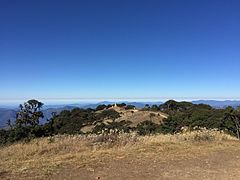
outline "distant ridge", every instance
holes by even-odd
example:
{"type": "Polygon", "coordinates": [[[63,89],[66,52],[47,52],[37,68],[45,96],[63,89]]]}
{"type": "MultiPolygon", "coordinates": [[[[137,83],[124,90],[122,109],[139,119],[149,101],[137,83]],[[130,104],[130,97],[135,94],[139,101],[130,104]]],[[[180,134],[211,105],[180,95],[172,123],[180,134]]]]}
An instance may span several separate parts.
{"type": "Polygon", "coordinates": [[[118,103],[124,103],[128,105],[133,105],[138,108],[142,108],[147,104],[151,105],[155,104],[159,105],[163,103],[164,102],[138,102],[122,101],[115,102],[113,101],[104,101],[94,104],[89,104],[81,107],[84,108],[95,108],[99,105],[104,104],[106,105],[118,103]]]}
{"type": "Polygon", "coordinates": [[[207,104],[215,108],[226,108],[227,106],[231,106],[235,108],[239,106],[240,106],[240,101],[236,100],[226,100],[222,101],[214,100],[199,100],[195,101],[192,101],[193,104],[207,104]]]}

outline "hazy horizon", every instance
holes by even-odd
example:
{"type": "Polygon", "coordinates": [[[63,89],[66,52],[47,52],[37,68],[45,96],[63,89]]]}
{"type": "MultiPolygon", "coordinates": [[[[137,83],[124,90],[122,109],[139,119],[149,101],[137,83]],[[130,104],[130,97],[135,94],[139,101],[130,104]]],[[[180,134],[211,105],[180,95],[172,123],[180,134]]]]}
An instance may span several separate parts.
{"type": "MultiPolygon", "coordinates": [[[[202,98],[167,98],[151,99],[140,98],[136,99],[126,98],[127,99],[121,98],[113,99],[105,98],[107,99],[102,98],[98,99],[45,99],[29,98],[32,99],[36,99],[42,102],[46,105],[63,105],[80,104],[78,105],[85,104],[92,104],[99,103],[107,101],[108,102],[131,102],[138,102],[142,103],[146,102],[166,102],[167,100],[186,101],[190,101],[188,102],[195,101],[201,101],[199,100],[208,101],[240,101],[240,97],[239,99],[230,98],[226,99],[214,98],[210,99],[202,98]]],[[[17,100],[0,100],[0,105],[3,106],[17,106],[25,102],[30,99],[19,99],[17,100]]]]}

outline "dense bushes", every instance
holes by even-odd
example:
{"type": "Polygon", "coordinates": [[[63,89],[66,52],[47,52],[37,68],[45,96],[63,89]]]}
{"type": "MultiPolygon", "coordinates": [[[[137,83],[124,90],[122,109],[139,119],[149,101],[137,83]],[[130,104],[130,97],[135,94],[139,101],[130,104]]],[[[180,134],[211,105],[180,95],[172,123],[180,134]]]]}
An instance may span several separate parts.
{"type": "Polygon", "coordinates": [[[88,124],[92,124],[93,122],[97,120],[95,113],[95,111],[91,109],[84,109],[76,108],[71,111],[66,110],[62,111],[59,115],[57,115],[51,119],[50,120],[44,127],[47,129],[48,133],[53,134],[65,134],[63,133],[72,134],[81,133],[80,130],[82,127],[88,124]]]}
{"type": "Polygon", "coordinates": [[[6,144],[8,140],[9,132],[3,129],[0,129],[0,145],[5,144],[6,144]]]}
{"type": "Polygon", "coordinates": [[[227,110],[225,109],[208,109],[210,108],[206,106],[199,107],[201,106],[196,105],[196,107],[191,108],[181,112],[171,113],[168,118],[164,120],[161,126],[163,126],[161,128],[163,133],[175,133],[180,131],[182,127],[188,126],[191,130],[195,127],[205,127],[209,129],[213,129],[216,128],[220,130],[223,130],[233,135],[236,135],[237,131],[233,121],[231,120],[226,120],[226,114],[227,110]]]}
{"type": "Polygon", "coordinates": [[[108,107],[104,104],[100,105],[99,104],[96,108],[96,111],[98,111],[106,109],[108,107]]]}
{"type": "Polygon", "coordinates": [[[113,119],[114,120],[120,117],[120,114],[116,111],[113,109],[107,109],[107,110],[100,112],[102,113],[97,114],[97,118],[102,120],[103,119],[113,119]]]}
{"type": "Polygon", "coordinates": [[[146,121],[142,122],[138,124],[136,129],[139,134],[142,135],[146,135],[153,134],[159,132],[161,132],[161,128],[159,124],[156,124],[151,121],[146,121]]]}
{"type": "Polygon", "coordinates": [[[204,127],[210,129],[217,129],[222,130],[232,135],[238,136],[239,130],[240,115],[240,111],[229,107],[225,109],[215,109],[210,106],[202,104],[197,105],[187,102],[177,102],[172,100],[165,103],[159,106],[159,109],[164,112],[169,114],[168,118],[163,120],[163,122],[159,125],[155,124],[151,122],[145,122],[138,126],[138,131],[143,133],[141,134],[150,133],[154,133],[158,132],[163,133],[176,133],[180,132],[182,127],[187,127],[191,130],[196,127],[204,127]]]}
{"type": "Polygon", "coordinates": [[[196,127],[204,127],[210,129],[217,129],[222,130],[232,135],[239,137],[240,127],[240,110],[229,107],[225,109],[215,109],[208,105],[202,104],[195,105],[189,102],[178,102],[171,100],[159,106],[153,105],[151,108],[149,105],[144,108],[144,110],[149,110],[153,111],[160,110],[168,114],[168,118],[163,120],[163,122],[159,125],[149,121],[144,122],[138,125],[137,129],[140,134],[144,134],[163,133],[176,133],[180,132],[182,127],[187,127],[191,130],[196,127]]]}

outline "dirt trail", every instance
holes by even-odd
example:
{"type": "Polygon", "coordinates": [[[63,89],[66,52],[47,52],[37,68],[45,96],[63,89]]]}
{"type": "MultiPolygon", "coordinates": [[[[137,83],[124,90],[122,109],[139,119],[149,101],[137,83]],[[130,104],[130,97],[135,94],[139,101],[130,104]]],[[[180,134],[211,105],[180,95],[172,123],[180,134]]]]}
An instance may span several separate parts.
{"type": "Polygon", "coordinates": [[[111,179],[118,180],[135,179],[140,180],[153,179],[215,179],[219,180],[224,179],[240,179],[240,151],[231,149],[224,149],[220,150],[215,150],[206,154],[206,153],[197,152],[189,154],[184,154],[188,152],[183,152],[173,156],[171,155],[168,157],[164,157],[164,155],[150,154],[146,154],[139,156],[138,155],[131,157],[117,157],[113,159],[103,160],[91,166],[79,167],[80,168],[72,167],[66,167],[62,169],[60,173],[54,175],[50,178],[57,179],[82,179],[86,180],[97,179],[111,179]]]}

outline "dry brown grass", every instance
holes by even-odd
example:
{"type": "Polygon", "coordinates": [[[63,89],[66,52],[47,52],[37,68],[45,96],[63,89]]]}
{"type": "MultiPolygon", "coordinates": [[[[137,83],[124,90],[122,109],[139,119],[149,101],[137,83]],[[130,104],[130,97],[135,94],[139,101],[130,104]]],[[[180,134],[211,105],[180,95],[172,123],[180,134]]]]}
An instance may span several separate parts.
{"type": "Polygon", "coordinates": [[[222,147],[225,142],[238,142],[237,139],[222,132],[214,130],[201,129],[193,132],[187,131],[173,135],[161,135],[163,134],[148,136],[139,136],[135,133],[127,134],[122,133],[120,134],[113,132],[109,134],[102,133],[101,135],[76,136],[71,136],[67,135],[63,136],[57,136],[49,138],[42,138],[33,140],[28,143],[18,143],[8,146],[0,148],[0,178],[6,174],[10,177],[26,178],[30,174],[34,174],[34,177],[38,179],[44,179],[55,173],[60,168],[70,165],[80,167],[89,166],[90,164],[94,164],[105,159],[110,159],[113,157],[118,157],[137,156],[145,153],[150,153],[152,154],[161,152],[164,153],[184,151],[190,151],[193,146],[200,146],[195,144],[206,143],[210,148],[215,148],[216,144],[221,144],[222,147]]]}
{"type": "Polygon", "coordinates": [[[124,110],[126,111],[122,111],[121,117],[116,120],[116,121],[120,121],[124,120],[133,122],[132,123],[131,126],[134,127],[135,127],[140,123],[144,121],[149,120],[157,124],[159,124],[167,115],[164,114],[160,112],[150,111],[142,111],[138,110],[134,111],[134,113],[133,114],[131,110],[124,110]]]}
{"type": "MultiPolygon", "coordinates": [[[[161,112],[149,111],[142,111],[137,109],[131,110],[126,110],[122,108],[118,107],[114,108],[111,109],[115,109],[114,110],[120,113],[120,117],[115,120],[117,122],[125,121],[129,121],[132,123],[128,126],[133,127],[135,127],[140,123],[147,120],[155,123],[158,124],[162,122],[164,118],[166,118],[169,116],[166,114],[161,112]]],[[[87,133],[92,131],[95,126],[96,125],[87,125],[81,129],[82,132],[87,133]]],[[[113,119],[110,119],[106,118],[103,122],[103,123],[108,124],[109,122],[113,122],[113,119]]],[[[96,113],[101,113],[103,110],[99,111],[96,113]]]]}

